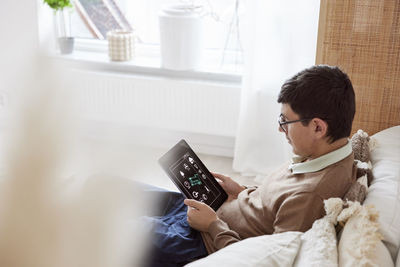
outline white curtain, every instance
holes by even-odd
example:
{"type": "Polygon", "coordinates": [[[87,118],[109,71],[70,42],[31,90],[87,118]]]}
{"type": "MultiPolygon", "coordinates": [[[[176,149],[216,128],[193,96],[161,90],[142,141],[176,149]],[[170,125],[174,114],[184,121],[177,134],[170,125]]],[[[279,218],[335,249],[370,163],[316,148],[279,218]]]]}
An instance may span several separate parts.
{"type": "Polygon", "coordinates": [[[280,106],[277,102],[277,97],[281,86],[285,80],[291,77],[299,71],[314,64],[316,51],[319,11],[319,0],[300,1],[296,0],[246,0],[242,2],[244,10],[241,22],[240,20],[245,63],[241,99],[241,107],[236,138],[233,168],[245,175],[259,175],[266,174],[278,165],[291,158],[291,149],[282,133],[278,131],[277,117],[280,113],[280,106]]]}

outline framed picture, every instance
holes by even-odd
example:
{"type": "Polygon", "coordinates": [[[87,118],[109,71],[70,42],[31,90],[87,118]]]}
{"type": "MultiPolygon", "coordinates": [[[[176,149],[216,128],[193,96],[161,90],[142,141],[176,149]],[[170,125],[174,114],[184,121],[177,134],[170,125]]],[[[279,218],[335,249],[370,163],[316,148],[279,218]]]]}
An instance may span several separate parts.
{"type": "Polygon", "coordinates": [[[76,9],[83,21],[95,38],[102,39],[106,39],[106,35],[108,31],[115,30],[127,30],[131,31],[133,30],[130,24],[127,20],[114,0],[74,0],[74,4],[76,9]]]}

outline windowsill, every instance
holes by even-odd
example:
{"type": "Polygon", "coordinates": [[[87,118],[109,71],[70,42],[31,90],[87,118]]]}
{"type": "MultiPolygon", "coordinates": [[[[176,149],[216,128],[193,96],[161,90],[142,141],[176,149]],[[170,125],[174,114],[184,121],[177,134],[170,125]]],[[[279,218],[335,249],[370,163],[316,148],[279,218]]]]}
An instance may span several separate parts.
{"type": "MultiPolygon", "coordinates": [[[[207,50],[204,57],[205,66],[198,70],[188,71],[181,71],[169,70],[161,67],[161,63],[158,46],[152,46],[136,44],[135,49],[135,57],[130,61],[119,62],[110,60],[107,51],[107,45],[106,41],[95,41],[80,39],[77,38],[73,54],[63,55],[56,53],[56,58],[62,60],[72,67],[80,69],[88,69],[98,71],[112,72],[116,73],[141,75],[189,80],[195,80],[205,82],[209,82],[226,83],[236,85],[240,85],[242,80],[241,70],[242,64],[224,64],[224,70],[219,70],[219,65],[216,61],[217,58],[221,58],[221,52],[211,50],[207,50]]],[[[232,54],[227,56],[232,58],[232,54]]]]}

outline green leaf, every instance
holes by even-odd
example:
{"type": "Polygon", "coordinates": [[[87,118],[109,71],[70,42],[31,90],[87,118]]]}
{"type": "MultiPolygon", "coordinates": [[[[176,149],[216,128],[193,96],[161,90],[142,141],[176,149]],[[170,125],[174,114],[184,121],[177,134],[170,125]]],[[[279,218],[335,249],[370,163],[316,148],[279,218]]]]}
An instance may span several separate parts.
{"type": "Polygon", "coordinates": [[[51,8],[55,10],[62,10],[67,7],[72,7],[70,0],[43,0],[43,2],[49,6],[51,8]]]}

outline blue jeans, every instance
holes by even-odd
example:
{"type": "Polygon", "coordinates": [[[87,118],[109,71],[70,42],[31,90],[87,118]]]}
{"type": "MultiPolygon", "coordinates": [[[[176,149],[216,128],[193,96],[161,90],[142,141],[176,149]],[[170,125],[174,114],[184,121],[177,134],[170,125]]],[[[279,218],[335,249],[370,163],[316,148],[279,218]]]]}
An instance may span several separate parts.
{"type": "Polygon", "coordinates": [[[187,221],[187,206],[183,204],[184,197],[181,193],[169,191],[149,185],[142,185],[143,189],[149,198],[157,199],[158,207],[156,212],[142,218],[152,225],[152,233],[151,248],[146,266],[158,267],[182,266],[190,262],[208,255],[201,236],[200,232],[190,227],[187,221]]]}

